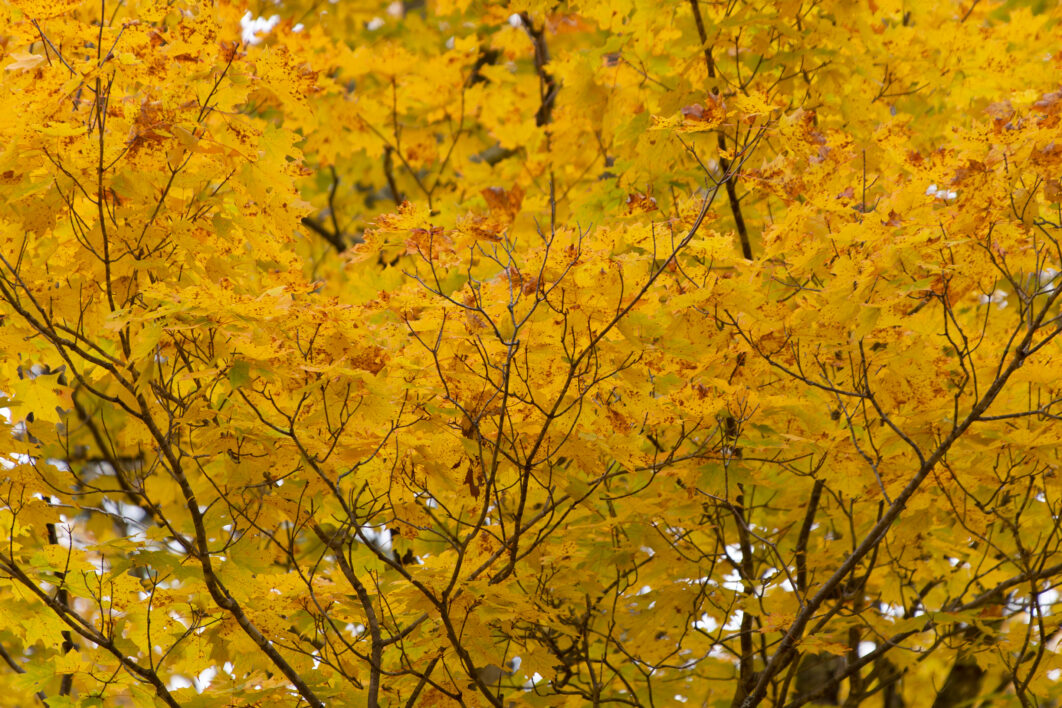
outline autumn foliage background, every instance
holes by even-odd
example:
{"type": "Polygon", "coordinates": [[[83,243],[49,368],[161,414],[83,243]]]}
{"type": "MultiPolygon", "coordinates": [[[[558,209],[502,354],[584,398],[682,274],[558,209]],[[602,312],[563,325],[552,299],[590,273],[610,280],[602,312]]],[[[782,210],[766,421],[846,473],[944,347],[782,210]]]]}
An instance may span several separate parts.
{"type": "Polygon", "coordinates": [[[0,384],[7,423],[0,422],[0,703],[59,706],[839,705],[866,706],[1052,705],[1062,696],[1060,634],[1062,283],[1062,11],[1052,2],[593,0],[569,4],[456,0],[234,4],[193,0],[7,0],[0,8],[0,384]]]}

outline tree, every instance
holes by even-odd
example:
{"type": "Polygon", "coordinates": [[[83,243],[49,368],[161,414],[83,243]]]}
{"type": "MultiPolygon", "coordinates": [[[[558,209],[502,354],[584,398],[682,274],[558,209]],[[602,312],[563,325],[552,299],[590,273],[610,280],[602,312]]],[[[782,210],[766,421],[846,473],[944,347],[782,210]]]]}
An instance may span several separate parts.
{"type": "Polygon", "coordinates": [[[1059,9],[1044,3],[673,2],[496,5],[457,0],[376,5],[282,2],[271,22],[223,1],[11,0],[0,19],[5,96],[0,163],[0,385],[7,407],[0,492],[0,610],[3,689],[15,704],[82,705],[808,705],[1033,705],[1058,699],[1062,512],[1059,486],[1062,176],[1059,9]]]}

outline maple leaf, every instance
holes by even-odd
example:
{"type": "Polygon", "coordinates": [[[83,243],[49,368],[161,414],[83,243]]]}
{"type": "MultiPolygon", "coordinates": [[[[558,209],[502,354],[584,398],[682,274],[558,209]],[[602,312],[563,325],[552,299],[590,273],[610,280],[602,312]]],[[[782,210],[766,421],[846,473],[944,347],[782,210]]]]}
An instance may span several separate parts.
{"type": "Polygon", "coordinates": [[[36,67],[45,61],[45,57],[40,55],[22,52],[13,52],[8,56],[16,60],[4,67],[8,71],[27,71],[36,67]]]}
{"type": "Polygon", "coordinates": [[[1056,704],[1059,556],[1061,222],[1057,4],[785,2],[525,4],[276,1],[262,18],[229,0],[15,1],[0,6],[8,112],[0,124],[0,531],[0,651],[10,668],[5,700],[152,705],[438,705],[703,703],[751,706],[822,701],[854,705],[1056,704]]]}

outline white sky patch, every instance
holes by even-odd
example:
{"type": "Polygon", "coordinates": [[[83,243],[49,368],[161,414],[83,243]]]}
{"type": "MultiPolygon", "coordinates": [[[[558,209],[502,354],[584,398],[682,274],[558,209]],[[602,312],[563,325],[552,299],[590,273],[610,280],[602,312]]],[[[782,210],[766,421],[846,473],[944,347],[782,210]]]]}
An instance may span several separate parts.
{"type": "Polygon", "coordinates": [[[371,545],[384,554],[390,556],[393,551],[391,531],[387,527],[383,526],[376,528],[369,526],[363,526],[360,530],[360,535],[371,545]]]}
{"type": "Polygon", "coordinates": [[[744,588],[740,573],[736,570],[732,570],[724,576],[722,586],[727,589],[735,592],[742,591],[744,588]]]}
{"type": "Polygon", "coordinates": [[[1007,297],[1008,299],[1008,293],[998,289],[989,295],[987,294],[983,294],[979,296],[979,303],[983,305],[992,304],[996,304],[999,310],[1008,307],[1007,297]]]}
{"type": "Polygon", "coordinates": [[[727,619],[726,623],[723,625],[723,629],[729,632],[733,632],[737,631],[741,628],[741,624],[743,617],[743,611],[739,610],[735,610],[727,619]]]}
{"type": "Polygon", "coordinates": [[[28,455],[21,453],[15,453],[5,458],[0,458],[0,467],[7,469],[11,469],[18,465],[24,465],[33,464],[33,458],[28,455]]]}
{"type": "Polygon", "coordinates": [[[74,528],[65,515],[60,515],[61,523],[55,524],[56,540],[57,545],[63,548],[82,550],[86,548],[88,544],[74,536],[73,532],[74,528]]]}
{"type": "Polygon", "coordinates": [[[265,35],[272,31],[281,19],[279,15],[273,15],[267,18],[261,16],[253,17],[251,12],[247,11],[241,18],[240,22],[242,30],[242,40],[245,44],[254,45],[261,43],[262,39],[261,35],[265,35]]]}
{"type": "Polygon", "coordinates": [[[195,688],[198,693],[201,693],[207,689],[211,684],[218,671],[216,667],[208,667],[201,672],[198,676],[193,678],[193,683],[195,688]]]}
{"type": "Polygon", "coordinates": [[[1059,271],[1051,267],[1047,267],[1035,274],[1035,284],[1037,288],[1037,294],[1048,294],[1052,293],[1062,285],[1062,277],[1059,271]]]}
{"type": "Polygon", "coordinates": [[[377,31],[385,25],[385,20],[379,17],[373,17],[366,25],[367,30],[371,32],[377,31]]]}
{"type": "Polygon", "coordinates": [[[717,621],[706,613],[703,613],[701,618],[693,622],[693,626],[698,629],[707,633],[711,633],[718,629],[719,625],[717,621]]]}
{"type": "Polygon", "coordinates": [[[942,200],[952,200],[957,198],[957,192],[950,190],[939,189],[937,185],[934,183],[927,188],[925,194],[942,200]]]}
{"type": "Polygon", "coordinates": [[[181,675],[173,675],[167,683],[167,689],[170,691],[174,691],[193,686],[194,684],[193,680],[181,675]]]}

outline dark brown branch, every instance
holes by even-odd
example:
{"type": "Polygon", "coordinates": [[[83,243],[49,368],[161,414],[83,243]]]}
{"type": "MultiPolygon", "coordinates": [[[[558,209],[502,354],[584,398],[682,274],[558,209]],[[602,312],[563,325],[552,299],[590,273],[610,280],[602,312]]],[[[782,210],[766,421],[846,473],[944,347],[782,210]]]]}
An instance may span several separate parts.
{"type": "MultiPolygon", "coordinates": [[[[723,131],[718,131],[717,140],[719,152],[719,164],[723,174],[727,176],[725,182],[725,187],[731,211],[739,237],[744,258],[751,260],[753,256],[747,228],[740,206],[740,200],[737,194],[737,173],[731,174],[731,161],[725,156],[727,149],[727,142],[723,131]]],[[[704,23],[700,10],[698,0],[689,0],[703,50],[709,79],[716,78],[715,64],[712,56],[704,23]]],[[[711,86],[712,93],[717,96],[719,92],[717,86],[711,86]]]]}
{"type": "MultiPolygon", "coordinates": [[[[58,571],[55,573],[57,590],[55,596],[55,601],[69,609],[71,606],[69,595],[65,585],[66,571],[58,571]]],[[[64,673],[61,678],[59,694],[65,696],[71,695],[73,686],[73,675],[69,673],[64,673]]],[[[62,640],[61,651],[65,655],[75,648],[72,633],[68,629],[61,632],[62,640]]],[[[55,525],[49,522],[46,526],[49,545],[57,545],[59,541],[55,525]]]]}
{"type": "Polygon", "coordinates": [[[383,166],[385,176],[392,198],[396,205],[401,205],[405,197],[398,188],[394,174],[394,165],[393,158],[394,148],[387,144],[384,151],[383,166]]]}
{"type": "Polygon", "coordinates": [[[811,530],[813,525],[824,483],[821,479],[815,481],[810,498],[807,504],[807,510],[799,534],[796,546],[797,588],[801,593],[806,593],[807,585],[806,552],[811,530]]]}
{"type": "Polygon", "coordinates": [[[301,219],[302,224],[319,235],[335,248],[338,253],[345,251],[346,246],[338,234],[334,234],[313,219],[307,216],[301,219]]]}
{"type": "Polygon", "coordinates": [[[25,669],[16,663],[13,658],[1,644],[0,646],[0,658],[16,673],[25,673],[25,669]]]}
{"type": "Polygon", "coordinates": [[[523,26],[533,44],[535,54],[534,61],[535,69],[540,81],[540,106],[536,113],[536,125],[540,127],[548,125],[552,122],[552,112],[559,87],[555,79],[546,67],[549,62],[549,54],[544,35],[546,27],[536,28],[527,12],[520,15],[523,26]]]}
{"type": "Polygon", "coordinates": [[[367,708],[378,708],[380,684],[382,668],[382,656],[384,644],[380,624],[371,598],[366,587],[357,577],[344,554],[342,548],[335,548],[335,533],[329,534],[319,525],[315,523],[312,528],[320,540],[333,550],[333,555],[344,576],[355,591],[366,617],[366,625],[371,637],[370,675],[366,700],[367,708]]]}
{"type": "Polygon", "coordinates": [[[125,670],[151,685],[161,701],[172,708],[179,708],[179,703],[175,700],[162,680],[154,669],[143,667],[118,647],[111,638],[101,633],[88,621],[45,591],[15,563],[13,558],[0,554],[0,567],[32,594],[52,610],[54,614],[72,630],[85,639],[105,649],[115,657],[125,670]]]}
{"type": "Polygon", "coordinates": [[[924,481],[952,447],[993,403],[1014,373],[1026,363],[1035,337],[1062,291],[1057,291],[1049,297],[1040,313],[1025,325],[1025,335],[1014,350],[1009,362],[962,421],[957,421],[952,430],[922,462],[907,484],[872,529],[813,597],[809,599],[779,643],[778,648],[761,673],[755,687],[742,704],[742,708],[752,708],[762,701],[773,678],[795,658],[798,644],[808,624],[822,605],[833,596],[844,580],[865,558],[873,553],[905,509],[908,502],[921,487],[924,481]]]}

